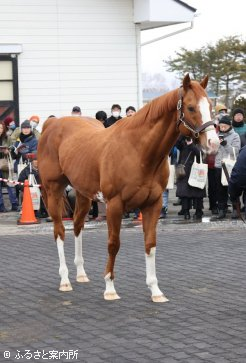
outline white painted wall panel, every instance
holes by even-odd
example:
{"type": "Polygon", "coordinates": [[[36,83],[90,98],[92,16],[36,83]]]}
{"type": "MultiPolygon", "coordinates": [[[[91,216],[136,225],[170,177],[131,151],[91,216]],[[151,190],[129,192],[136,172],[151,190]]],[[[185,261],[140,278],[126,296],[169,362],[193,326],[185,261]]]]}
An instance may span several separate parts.
{"type": "Polygon", "coordinates": [[[125,108],[129,105],[139,106],[141,102],[138,91],[137,33],[133,19],[133,0],[21,0],[0,0],[0,42],[5,44],[14,43],[23,44],[23,53],[18,56],[20,116],[21,120],[28,118],[31,114],[39,114],[44,121],[51,113],[60,116],[70,114],[72,107],[79,104],[85,114],[93,116],[97,110],[104,109],[109,115],[111,104],[120,103],[124,114],[125,108]]]}

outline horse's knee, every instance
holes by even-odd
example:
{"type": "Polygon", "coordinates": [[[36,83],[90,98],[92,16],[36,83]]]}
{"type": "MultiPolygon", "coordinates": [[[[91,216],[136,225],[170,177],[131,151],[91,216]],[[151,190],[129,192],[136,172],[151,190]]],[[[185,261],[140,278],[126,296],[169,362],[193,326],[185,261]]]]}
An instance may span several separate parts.
{"type": "Polygon", "coordinates": [[[108,253],[111,255],[116,256],[117,252],[118,253],[120,246],[120,240],[118,239],[109,239],[108,244],[108,253]]]}
{"type": "Polygon", "coordinates": [[[54,233],[55,241],[59,236],[62,241],[66,240],[65,239],[65,228],[62,223],[57,224],[55,223],[54,223],[54,233]]]}

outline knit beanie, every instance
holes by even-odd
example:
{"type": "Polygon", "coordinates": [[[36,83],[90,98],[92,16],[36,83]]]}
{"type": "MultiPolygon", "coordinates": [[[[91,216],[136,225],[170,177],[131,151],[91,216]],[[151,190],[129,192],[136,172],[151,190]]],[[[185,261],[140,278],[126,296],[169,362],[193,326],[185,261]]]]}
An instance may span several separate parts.
{"type": "Polygon", "coordinates": [[[239,113],[243,115],[244,118],[245,115],[244,110],[241,108],[235,108],[233,111],[232,116],[233,114],[233,117],[237,114],[239,113]]]}
{"type": "Polygon", "coordinates": [[[35,115],[34,115],[30,117],[29,121],[33,121],[37,123],[39,123],[40,119],[39,116],[35,115]]]}
{"type": "Polygon", "coordinates": [[[227,115],[225,115],[219,119],[219,124],[226,124],[230,126],[232,125],[232,123],[231,118],[227,115]]]}
{"type": "Polygon", "coordinates": [[[26,121],[22,122],[21,127],[21,129],[26,128],[31,128],[31,125],[29,120],[24,120],[26,121]]]}
{"type": "Polygon", "coordinates": [[[8,127],[10,123],[14,121],[14,120],[11,116],[7,116],[4,120],[4,123],[6,127],[8,127]]]}

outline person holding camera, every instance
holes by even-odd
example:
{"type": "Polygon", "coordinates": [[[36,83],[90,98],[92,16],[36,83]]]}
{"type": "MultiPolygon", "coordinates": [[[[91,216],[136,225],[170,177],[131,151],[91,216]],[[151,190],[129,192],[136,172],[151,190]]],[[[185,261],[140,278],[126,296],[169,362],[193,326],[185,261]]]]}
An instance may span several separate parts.
{"type": "MultiPolygon", "coordinates": [[[[220,220],[226,217],[228,197],[228,186],[224,186],[221,182],[222,166],[222,160],[229,157],[234,160],[234,155],[238,155],[241,145],[240,138],[238,134],[233,130],[231,118],[227,115],[224,115],[219,121],[219,137],[220,145],[217,153],[215,157],[215,173],[216,193],[218,201],[218,206],[219,212],[216,218],[220,220]]],[[[236,218],[237,214],[235,210],[233,210],[232,218],[236,218]]]]}

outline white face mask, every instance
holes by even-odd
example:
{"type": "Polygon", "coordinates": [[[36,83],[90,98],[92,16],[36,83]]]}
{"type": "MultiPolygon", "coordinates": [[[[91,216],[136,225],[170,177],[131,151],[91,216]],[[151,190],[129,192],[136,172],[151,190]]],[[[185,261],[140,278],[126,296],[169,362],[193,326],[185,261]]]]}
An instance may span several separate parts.
{"type": "Polygon", "coordinates": [[[120,116],[120,112],[118,111],[113,111],[112,114],[113,117],[118,118],[120,116]]]}
{"type": "Polygon", "coordinates": [[[36,129],[36,128],[38,125],[36,122],[32,121],[31,120],[30,124],[32,128],[32,129],[36,129]]]}

